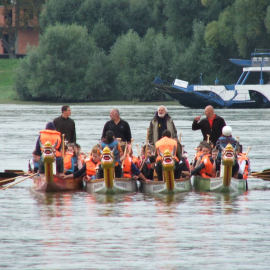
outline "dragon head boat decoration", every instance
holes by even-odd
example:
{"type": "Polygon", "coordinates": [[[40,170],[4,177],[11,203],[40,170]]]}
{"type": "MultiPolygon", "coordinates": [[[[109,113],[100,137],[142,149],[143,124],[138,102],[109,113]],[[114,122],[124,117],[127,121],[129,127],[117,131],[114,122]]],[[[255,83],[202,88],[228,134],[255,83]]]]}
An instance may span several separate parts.
{"type": "Polygon", "coordinates": [[[159,154],[162,158],[162,166],[163,170],[164,180],[166,182],[166,186],[168,190],[174,190],[174,174],[175,162],[173,158],[175,153],[175,146],[172,153],[171,152],[169,149],[165,149],[164,153],[162,154],[158,148],[159,154]]]}
{"type": "Polygon", "coordinates": [[[111,151],[109,147],[107,146],[103,148],[101,162],[102,165],[104,174],[105,184],[107,188],[111,188],[113,187],[114,171],[114,157],[113,152],[114,154],[114,149],[111,151]]]}
{"type": "Polygon", "coordinates": [[[46,182],[49,183],[53,183],[53,163],[55,160],[55,148],[57,145],[57,141],[53,147],[51,143],[52,142],[47,141],[44,146],[40,141],[40,146],[42,150],[42,155],[44,163],[45,173],[46,182]]]}
{"type": "Polygon", "coordinates": [[[224,165],[223,184],[225,186],[230,186],[231,182],[232,172],[232,168],[235,162],[235,150],[231,144],[229,143],[224,149],[222,155],[222,164],[224,165]]]}

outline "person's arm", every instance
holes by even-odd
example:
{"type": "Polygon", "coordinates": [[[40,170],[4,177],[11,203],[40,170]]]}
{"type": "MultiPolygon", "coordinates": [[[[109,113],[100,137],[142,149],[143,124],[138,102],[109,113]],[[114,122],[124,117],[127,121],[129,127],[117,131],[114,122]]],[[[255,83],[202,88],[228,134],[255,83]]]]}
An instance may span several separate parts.
{"type": "Polygon", "coordinates": [[[109,121],[105,123],[102,134],[101,139],[106,137],[106,132],[108,131],[108,127],[109,121]]]}
{"type": "Polygon", "coordinates": [[[154,145],[153,130],[153,124],[151,120],[149,127],[148,139],[148,143],[153,146],[156,146],[154,145]]]}
{"type": "Polygon", "coordinates": [[[201,127],[199,121],[198,122],[195,118],[192,125],[192,130],[197,130],[201,129],[201,127]]]}
{"type": "Polygon", "coordinates": [[[198,167],[191,171],[191,175],[194,175],[199,173],[205,166],[204,162],[203,164],[202,162],[198,167]]]}
{"type": "Polygon", "coordinates": [[[177,131],[174,123],[171,119],[173,128],[172,134],[172,138],[174,139],[178,139],[177,135],[177,131]]]}
{"type": "Polygon", "coordinates": [[[131,137],[132,139],[131,134],[131,130],[129,125],[126,121],[126,138],[128,143],[131,143],[131,137]]]}
{"type": "Polygon", "coordinates": [[[150,181],[151,180],[147,179],[146,178],[137,168],[133,162],[131,164],[131,170],[133,174],[134,174],[143,180],[147,183],[150,182],[150,181]]]}
{"type": "Polygon", "coordinates": [[[36,150],[38,155],[41,156],[42,155],[40,147],[40,136],[39,136],[36,143],[36,147],[35,150],[36,150]]]}
{"type": "Polygon", "coordinates": [[[76,143],[76,131],[75,122],[73,121],[72,137],[72,142],[75,143],[76,143]]]}

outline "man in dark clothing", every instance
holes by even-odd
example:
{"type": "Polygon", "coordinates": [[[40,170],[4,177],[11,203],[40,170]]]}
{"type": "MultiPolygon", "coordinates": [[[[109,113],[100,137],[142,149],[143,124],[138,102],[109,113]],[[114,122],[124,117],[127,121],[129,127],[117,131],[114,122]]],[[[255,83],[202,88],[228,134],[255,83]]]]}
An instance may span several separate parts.
{"type": "Polygon", "coordinates": [[[62,114],[61,116],[54,119],[53,122],[57,131],[58,131],[62,134],[65,134],[65,140],[69,142],[70,143],[76,143],[76,135],[75,122],[69,117],[71,114],[71,110],[69,106],[63,106],[62,109],[62,114]]]}
{"type": "Polygon", "coordinates": [[[130,143],[131,141],[131,132],[129,124],[125,121],[120,118],[120,114],[118,109],[112,109],[110,113],[110,116],[111,120],[105,123],[102,135],[102,139],[105,139],[106,137],[106,132],[110,130],[111,131],[112,131],[116,139],[117,138],[121,138],[123,142],[127,142],[130,143]]]}
{"type": "Polygon", "coordinates": [[[207,142],[207,135],[210,135],[210,140],[214,145],[215,146],[218,139],[222,134],[222,128],[227,125],[226,124],[224,119],[223,118],[216,115],[212,106],[207,106],[205,109],[205,114],[207,118],[200,121],[201,116],[197,116],[194,120],[192,126],[192,130],[198,130],[200,129],[203,135],[203,140],[207,142]]]}
{"type": "Polygon", "coordinates": [[[177,131],[176,129],[173,121],[169,115],[165,106],[161,105],[163,106],[158,107],[158,108],[154,117],[150,122],[148,140],[150,145],[154,147],[157,141],[162,138],[162,135],[163,131],[168,130],[171,132],[172,136],[173,139],[177,139],[177,131]]]}

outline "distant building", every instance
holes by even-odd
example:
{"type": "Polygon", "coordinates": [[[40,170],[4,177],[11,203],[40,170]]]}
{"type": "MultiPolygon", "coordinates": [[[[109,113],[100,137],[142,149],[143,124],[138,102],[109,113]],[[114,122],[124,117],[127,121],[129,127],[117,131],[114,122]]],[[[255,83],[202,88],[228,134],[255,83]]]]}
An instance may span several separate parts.
{"type": "MultiPolygon", "coordinates": [[[[28,19],[28,25],[26,26],[22,25],[22,21],[20,24],[17,31],[17,35],[15,43],[15,48],[16,56],[18,57],[22,57],[26,55],[27,53],[27,47],[28,45],[32,46],[33,45],[38,46],[39,36],[38,23],[38,19],[28,14],[27,13],[28,19]]],[[[3,11],[5,11],[5,7],[4,6],[0,6],[0,26],[1,28],[6,26],[7,16],[11,20],[14,27],[15,28],[16,15],[15,10],[14,8],[9,10],[8,14],[3,11]]],[[[2,43],[2,39],[0,42],[0,58],[8,58],[9,56],[7,50],[3,47],[2,43]]],[[[21,9],[20,14],[22,17],[28,11],[22,10],[21,9]]],[[[9,30],[8,29],[4,35],[7,40],[9,35],[9,30]]]]}

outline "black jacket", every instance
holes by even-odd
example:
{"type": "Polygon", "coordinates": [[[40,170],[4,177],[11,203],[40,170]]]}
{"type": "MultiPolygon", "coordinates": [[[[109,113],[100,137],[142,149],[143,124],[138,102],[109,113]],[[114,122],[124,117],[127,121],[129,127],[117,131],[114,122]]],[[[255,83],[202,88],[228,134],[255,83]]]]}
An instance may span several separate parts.
{"type": "Polygon", "coordinates": [[[200,129],[203,135],[203,140],[206,141],[207,139],[207,134],[210,135],[210,140],[215,146],[218,139],[222,134],[222,130],[224,126],[226,126],[225,120],[223,118],[216,115],[215,119],[213,121],[212,130],[211,128],[208,119],[202,119],[202,120],[198,122],[195,119],[193,122],[192,126],[192,130],[198,130],[200,129]]]}

